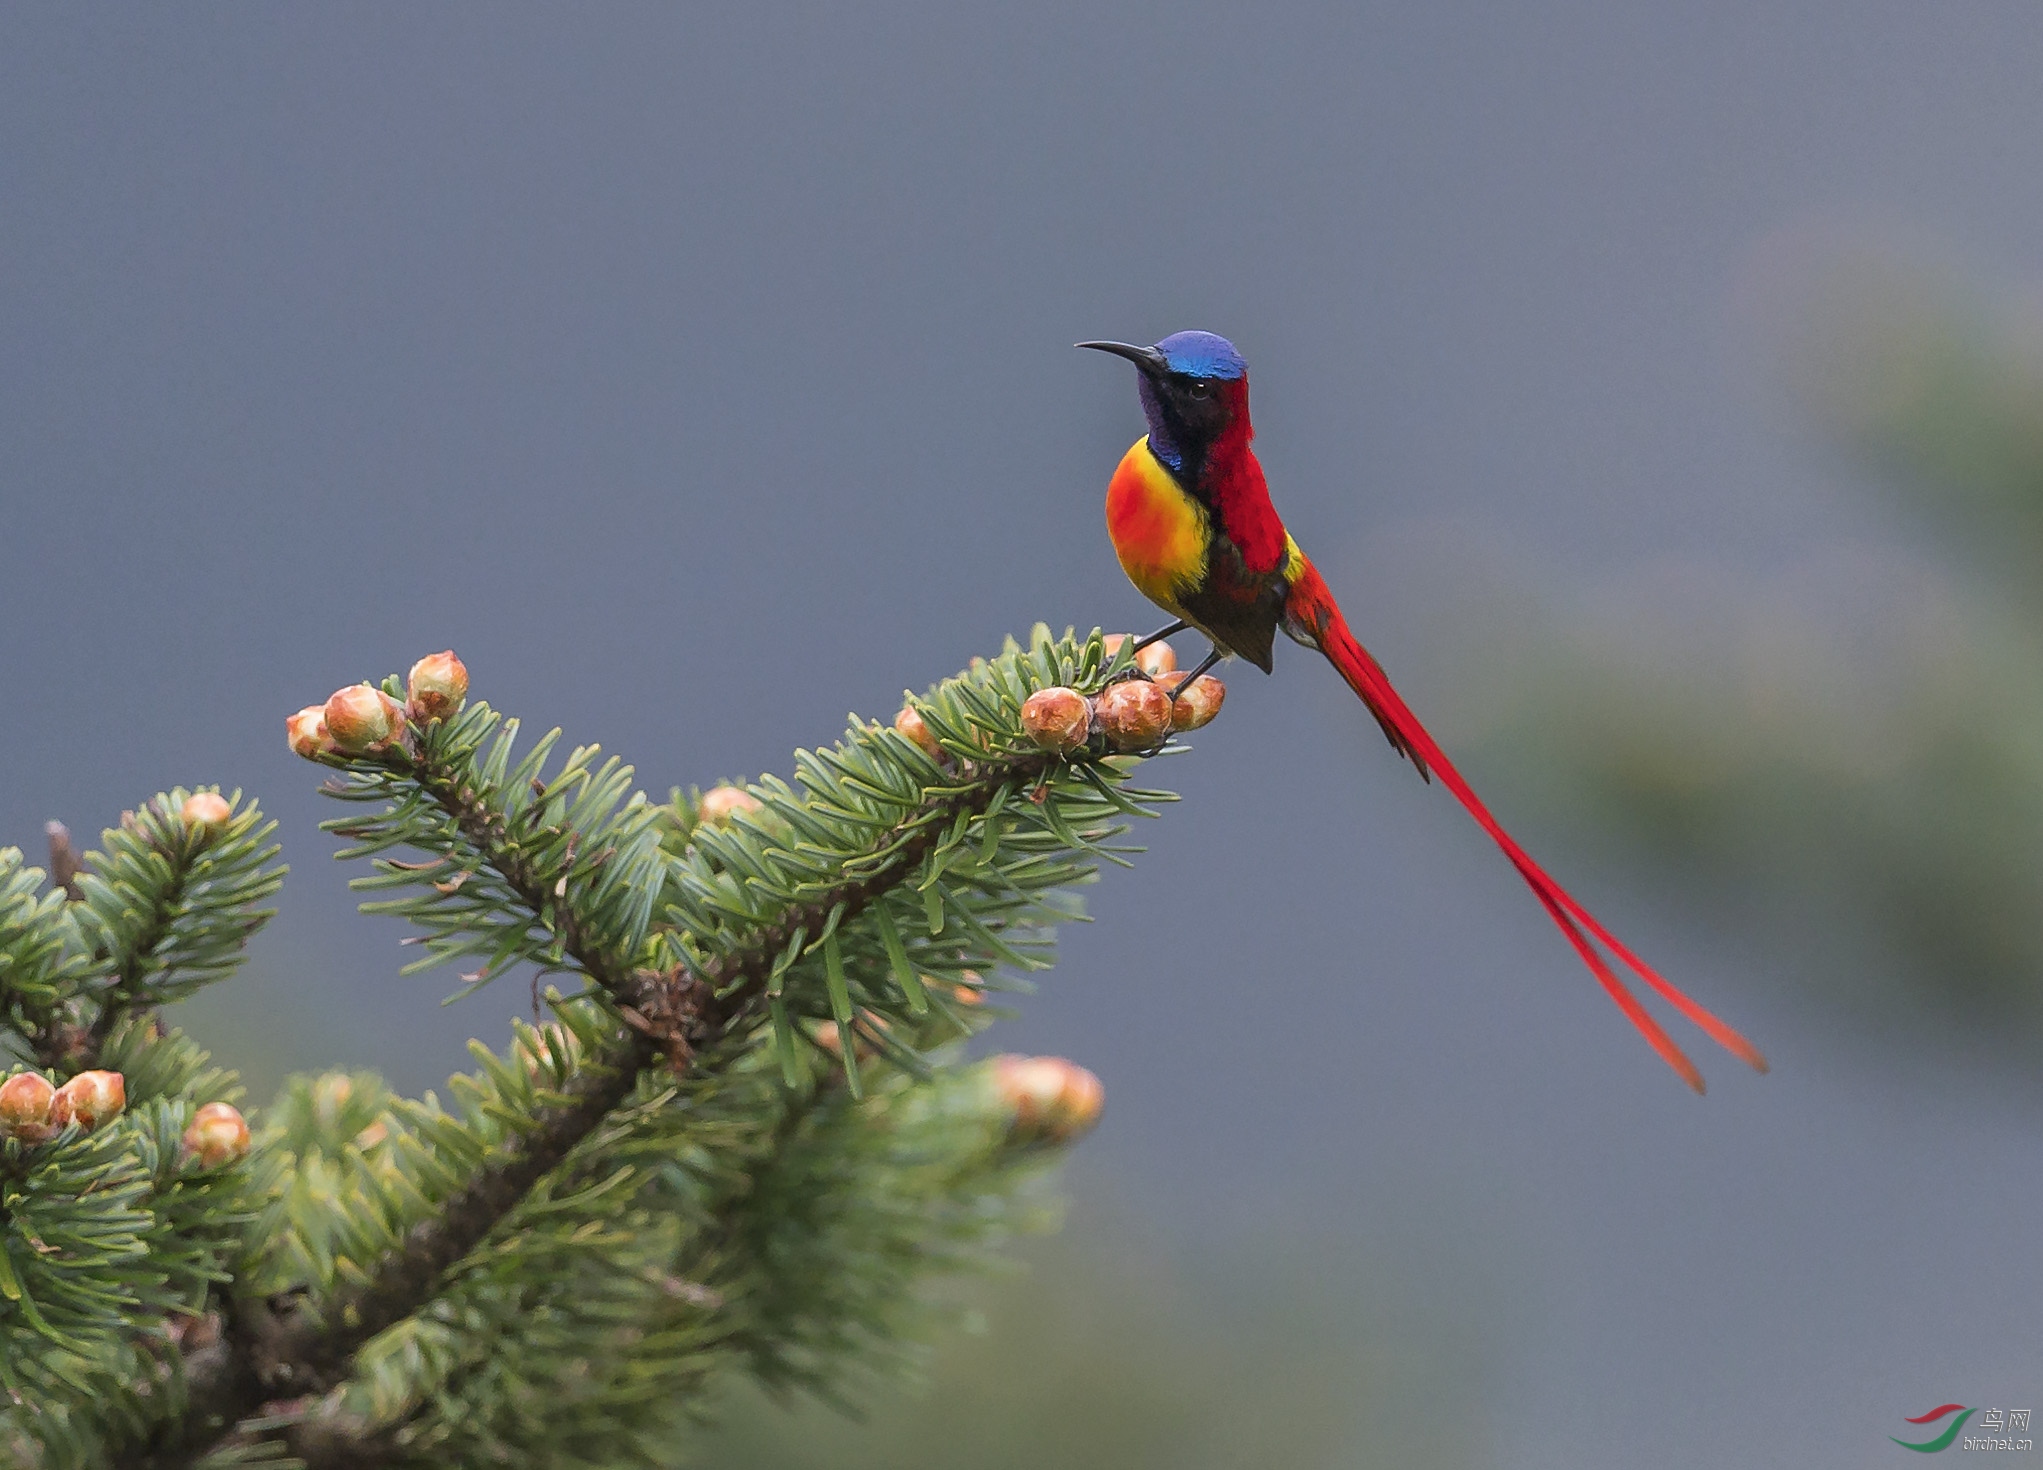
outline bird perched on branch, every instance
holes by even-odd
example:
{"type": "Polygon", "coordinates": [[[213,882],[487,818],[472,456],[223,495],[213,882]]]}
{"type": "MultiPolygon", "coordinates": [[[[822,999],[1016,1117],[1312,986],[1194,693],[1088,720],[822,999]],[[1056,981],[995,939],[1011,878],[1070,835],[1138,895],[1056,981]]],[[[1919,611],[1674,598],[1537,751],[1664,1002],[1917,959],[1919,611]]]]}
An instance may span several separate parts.
{"type": "Polygon", "coordinates": [[[1133,362],[1149,432],[1126,452],[1108,485],[1107,524],[1121,565],[1138,589],[1175,621],[1138,642],[1137,648],[1188,628],[1206,635],[1213,649],[1186,681],[1227,655],[1238,655],[1269,673],[1277,631],[1325,656],[1373,715],[1392,746],[1429,780],[1437,776],[1510,860],[1579,956],[1625,1015],[1667,1063],[1699,1094],[1705,1087],[1699,1071],[1624,983],[1610,956],[1724,1048],[1762,1073],[1768,1064],[1752,1044],[1645,964],[1525,852],[1489,811],[1355,638],[1325,582],[1276,515],[1252,443],[1246,363],[1230,341],[1210,333],[1187,330],[1148,347],[1099,340],[1080,344],[1133,362]]]}

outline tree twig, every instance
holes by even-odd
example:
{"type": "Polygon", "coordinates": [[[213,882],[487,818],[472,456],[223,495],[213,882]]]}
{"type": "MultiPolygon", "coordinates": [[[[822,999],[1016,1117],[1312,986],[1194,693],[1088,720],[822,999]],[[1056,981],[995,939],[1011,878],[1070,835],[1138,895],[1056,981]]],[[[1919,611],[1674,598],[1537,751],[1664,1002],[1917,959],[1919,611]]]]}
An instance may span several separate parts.
{"type": "Polygon", "coordinates": [[[84,895],[78,879],[86,866],[73,847],[69,830],[62,821],[50,820],[45,827],[49,852],[49,871],[52,882],[62,889],[71,902],[81,902],[84,895]]]}

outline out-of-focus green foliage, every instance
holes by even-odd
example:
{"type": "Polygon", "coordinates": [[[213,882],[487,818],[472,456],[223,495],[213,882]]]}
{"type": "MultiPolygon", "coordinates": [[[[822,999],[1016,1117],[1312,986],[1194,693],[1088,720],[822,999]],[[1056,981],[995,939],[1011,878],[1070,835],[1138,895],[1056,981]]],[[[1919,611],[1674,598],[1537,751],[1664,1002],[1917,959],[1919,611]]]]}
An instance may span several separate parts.
{"type": "Polygon", "coordinates": [[[1763,258],[1759,295],[1796,412],[1848,455],[1856,481],[1882,486],[1942,543],[1930,552],[1861,547],[1811,559],[1765,588],[1745,577],[1701,578],[1684,594],[1678,579],[1658,578],[1596,611],[1583,606],[1553,611],[1543,634],[1523,627],[1479,655],[1470,680],[1491,686],[1490,743],[1551,806],[1618,842],[1630,861],[1737,904],[1788,960],[1781,967],[1836,1015],[1897,1037],[1936,1017],[1978,1041],[2034,1042],[2043,1021],[2043,621],[2043,317],[2015,295],[1995,296],[1943,268],[1863,246],[1799,240],[1763,258]]]}
{"type": "Polygon", "coordinates": [[[2043,588],[2043,293],[1988,288],[1925,256],[1869,242],[1805,240],[1770,255],[1761,291],[1780,305],[1770,314],[1786,383],[1800,409],[1886,484],[1936,533],[1960,543],[2000,592],[2035,598],[2043,588]]]}
{"type": "Polygon", "coordinates": [[[1467,1384],[1468,1364],[1441,1361],[1453,1344],[1404,1323],[1393,1336],[1327,1283],[1273,1281],[1239,1259],[1218,1268],[1232,1290],[1111,1232],[1088,1229],[1082,1242],[1045,1242],[1031,1252],[1027,1270],[965,1286],[979,1330],[951,1333],[934,1344],[921,1384],[872,1401],[856,1424],[812,1402],[786,1406],[745,1386],[733,1393],[698,1454],[704,1470],[1217,1470],[1396,1467],[1400,1470],[1452,1470],[1478,1459],[1469,1423],[1440,1416],[1433,1398],[1411,1391],[1415,1374],[1467,1384]]]}

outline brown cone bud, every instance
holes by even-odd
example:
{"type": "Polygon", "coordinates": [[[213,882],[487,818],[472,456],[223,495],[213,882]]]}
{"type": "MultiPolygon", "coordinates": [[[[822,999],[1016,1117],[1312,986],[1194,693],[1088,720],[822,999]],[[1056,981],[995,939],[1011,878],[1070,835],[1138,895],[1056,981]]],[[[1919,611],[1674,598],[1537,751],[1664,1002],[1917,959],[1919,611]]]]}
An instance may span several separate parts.
{"type": "Polygon", "coordinates": [[[217,793],[199,792],[187,797],[181,808],[182,819],[187,826],[195,828],[217,827],[227,822],[233,815],[229,802],[217,793]]]}
{"type": "Polygon", "coordinates": [[[183,1147],[206,1168],[215,1168],[238,1160],[248,1153],[251,1140],[250,1130],[240,1112],[228,1103],[215,1102],[202,1105],[195,1112],[182,1137],[183,1147]]]}
{"type": "Polygon", "coordinates": [[[1179,688],[1181,681],[1175,676],[1164,678],[1161,683],[1173,692],[1171,728],[1176,731],[1196,730],[1209,723],[1219,712],[1225,696],[1224,683],[1211,675],[1202,675],[1179,688]]]}
{"type": "Polygon", "coordinates": [[[0,1086],[0,1132],[26,1142],[40,1142],[53,1135],[59,1125],[54,1124],[51,1117],[56,1088],[38,1073],[22,1072],[9,1077],[0,1086]]]}
{"type": "Polygon", "coordinates": [[[84,1130],[90,1131],[120,1114],[125,1107],[125,1087],[122,1073],[101,1070],[90,1070],[79,1073],[57,1089],[51,1105],[51,1121],[59,1126],[74,1121],[84,1130]]]}
{"type": "Polygon", "coordinates": [[[407,711],[412,718],[420,722],[448,719],[462,708],[468,688],[468,671],[451,649],[419,660],[410,671],[407,683],[407,711]]]}
{"type": "Polygon", "coordinates": [[[1097,1121],[1103,1108],[1104,1088],[1095,1074],[1065,1059],[1052,1057],[1026,1057],[1010,1054],[992,1060],[994,1084],[1002,1103],[1011,1111],[1016,1138],[1067,1143],[1089,1130],[1097,1121]]]}
{"type": "Polygon", "coordinates": [[[934,759],[942,760],[945,755],[943,748],[919,712],[911,706],[904,706],[894,719],[894,728],[922,749],[934,759]]]}
{"type": "Polygon", "coordinates": [[[1025,731],[1038,748],[1063,754],[1085,744],[1090,732],[1091,710],[1088,701],[1074,689],[1057,686],[1036,691],[1022,705],[1020,715],[1025,731]]]}
{"type": "Polygon", "coordinates": [[[308,759],[316,759],[334,753],[337,749],[326,728],[324,706],[308,706],[287,719],[287,737],[290,749],[296,754],[308,759]]]}
{"type": "Polygon", "coordinates": [[[345,1073],[326,1073],[314,1080],[311,1093],[315,1119],[322,1129],[332,1128],[353,1096],[352,1079],[345,1073]]]}
{"type": "Polygon", "coordinates": [[[371,752],[384,746],[402,733],[403,711],[396,701],[369,684],[364,683],[345,687],[331,695],[323,710],[328,735],[340,750],[355,754],[371,752]]]}
{"type": "Polygon", "coordinates": [[[1172,701],[1164,689],[1155,683],[1138,680],[1128,680],[1110,685],[1095,701],[1095,712],[1110,745],[1118,751],[1135,751],[1149,749],[1159,744],[1170,731],[1172,701]]]}
{"type": "Polygon", "coordinates": [[[1152,676],[1157,676],[1177,670],[1178,662],[1174,651],[1167,642],[1157,642],[1146,646],[1135,655],[1136,666],[1152,676]]]}
{"type": "MultiPolygon", "coordinates": [[[[860,1011],[854,1023],[857,1053],[860,1060],[876,1055],[877,1047],[869,1033],[890,1031],[891,1027],[885,1018],[868,1011],[860,1011]]],[[[835,1021],[824,1021],[817,1026],[813,1037],[820,1047],[834,1056],[841,1056],[841,1030],[835,1021]]]]}
{"type": "MultiPolygon", "coordinates": [[[[1178,665],[1174,651],[1167,642],[1159,641],[1147,645],[1135,654],[1134,665],[1152,676],[1177,669],[1178,665]]],[[[1126,644],[1132,641],[1132,635],[1112,634],[1104,637],[1103,644],[1109,660],[1126,644]]]]}
{"type": "Polygon", "coordinates": [[[728,825],[737,812],[756,813],[762,810],[763,804],[747,791],[733,785],[720,785],[703,794],[698,807],[698,814],[701,821],[719,825],[728,825]]]}

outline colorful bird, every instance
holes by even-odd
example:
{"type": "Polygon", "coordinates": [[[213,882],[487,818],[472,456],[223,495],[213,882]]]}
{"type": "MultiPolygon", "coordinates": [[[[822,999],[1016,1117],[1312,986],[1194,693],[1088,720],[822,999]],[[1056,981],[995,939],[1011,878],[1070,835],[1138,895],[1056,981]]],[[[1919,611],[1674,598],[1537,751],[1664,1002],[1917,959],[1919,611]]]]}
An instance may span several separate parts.
{"type": "Polygon", "coordinates": [[[1105,516],[1120,563],[1137,589],[1173,617],[1174,622],[1139,642],[1138,647],[1191,627],[1211,639],[1212,651],[1187,680],[1227,655],[1239,655],[1269,673],[1276,631],[1324,655],[1368,708],[1393,746],[1429,781],[1435,774],[1507,856],[1602,987],[1663,1059],[1699,1094],[1705,1087],[1699,1071],[1629,989],[1596,943],[1725,1049],[1762,1073],[1768,1064],[1752,1044],[1649,967],[1529,856],[1492,815],[1353,635],[1324,580],[1286,530],[1271,504],[1262,468],[1253,452],[1246,364],[1230,341],[1210,333],[1188,330],[1148,347],[1101,341],[1077,344],[1127,358],[1139,369],[1139,392],[1150,431],[1125,454],[1109,483],[1105,516]]]}

